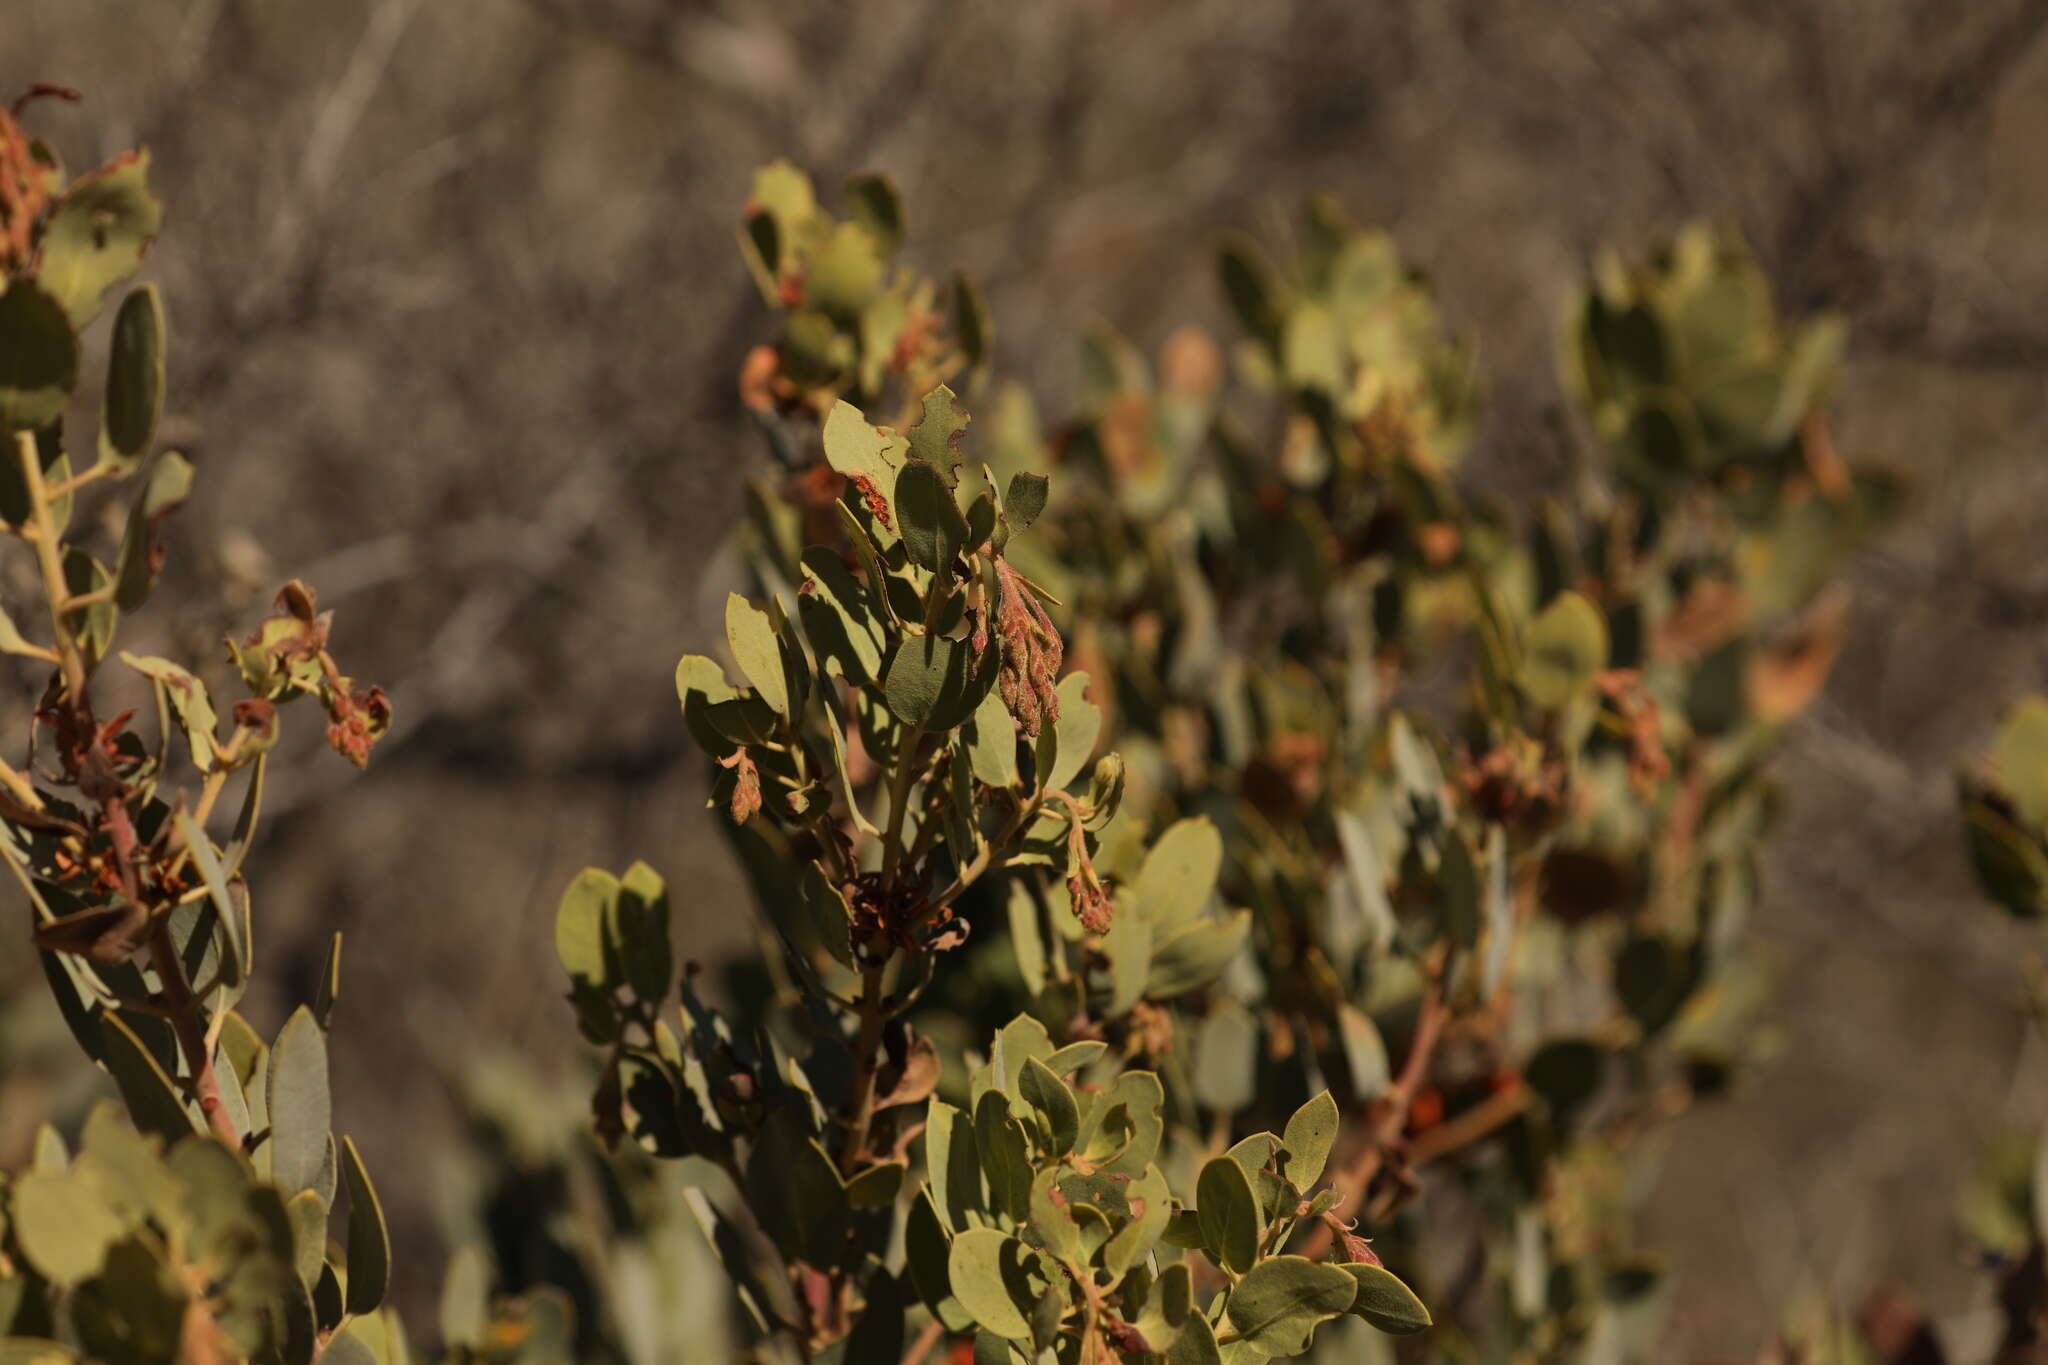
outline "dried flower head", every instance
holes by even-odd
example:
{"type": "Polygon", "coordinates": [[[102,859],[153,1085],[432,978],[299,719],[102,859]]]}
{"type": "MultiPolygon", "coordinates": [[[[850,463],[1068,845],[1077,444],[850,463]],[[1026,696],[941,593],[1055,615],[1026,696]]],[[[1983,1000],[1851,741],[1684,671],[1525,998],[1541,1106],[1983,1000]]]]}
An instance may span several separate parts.
{"type": "Polygon", "coordinates": [[[1070,873],[1066,882],[1073,914],[1087,932],[1100,935],[1108,931],[1116,911],[1114,901],[1093,865],[1087,846],[1085,828],[1080,818],[1078,807],[1070,805],[1070,821],[1068,843],[1070,873]]]}
{"type": "Polygon", "coordinates": [[[745,748],[738,748],[731,755],[717,760],[719,766],[734,771],[735,779],[728,806],[729,815],[736,825],[745,825],[762,807],[762,798],[758,768],[745,748]]]}
{"type": "Polygon", "coordinates": [[[0,109],[0,276],[10,275],[27,267],[33,248],[33,228],[47,197],[27,139],[7,111],[0,109]]]}
{"type": "Polygon", "coordinates": [[[1030,588],[1004,560],[995,560],[1000,596],[995,610],[1002,651],[997,690],[1022,734],[1036,739],[1046,723],[1057,723],[1059,716],[1056,682],[1064,655],[1063,641],[1030,588]]]}
{"type": "Polygon", "coordinates": [[[326,703],[331,722],[326,735],[329,746],[360,768],[365,767],[372,748],[390,726],[392,714],[388,699],[382,688],[374,685],[365,689],[350,689],[348,679],[340,678],[326,690],[326,703]]]}

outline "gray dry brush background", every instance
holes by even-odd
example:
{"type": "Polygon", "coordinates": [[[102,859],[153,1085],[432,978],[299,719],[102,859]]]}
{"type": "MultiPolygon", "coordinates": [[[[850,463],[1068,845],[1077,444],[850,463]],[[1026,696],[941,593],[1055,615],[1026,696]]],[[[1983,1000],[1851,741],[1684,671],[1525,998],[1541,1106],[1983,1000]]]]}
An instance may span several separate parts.
{"type": "MultiPolygon", "coordinates": [[[[1106,316],[1150,349],[1179,322],[1219,323],[1209,248],[1224,227],[1275,233],[1304,193],[1326,188],[1435,275],[1454,326],[1482,337],[1491,418],[1472,475],[1526,495],[1562,478],[1549,341],[1566,291],[1597,244],[1633,247],[1697,214],[1740,229],[1794,309],[1838,308],[1853,325],[1838,443],[1913,480],[1911,511],[1856,562],[1853,641],[1783,764],[1792,799],[1760,919],[1781,966],[1783,1059],[1680,1126],[1663,1157],[1647,1235],[1678,1271],[1672,1358],[1749,1357],[1790,1293],[1912,1280],[1951,1329],[1967,1329],[1992,1287],[1963,1273],[1951,1212],[1982,1135],[2039,1116],[2046,1096],[2026,1087],[2011,970],[2023,929],[1977,905],[1948,803],[1954,756],[1984,749],[1996,711],[2048,668],[2048,5],[2039,0],[1600,1],[1037,0],[963,4],[636,0],[7,0],[0,5],[0,93],[46,79],[85,90],[83,106],[41,106],[37,124],[77,166],[146,142],[169,228],[150,261],[177,334],[168,437],[207,471],[172,533],[178,648],[203,658],[288,575],[317,583],[356,672],[392,685],[399,727],[364,778],[288,761],[264,858],[274,960],[297,963],[296,999],[334,926],[352,939],[335,1092],[386,1182],[403,1259],[430,1288],[441,1264],[438,1206],[467,1088],[509,1064],[579,1087],[548,929],[556,892],[578,866],[649,856],[682,887],[682,952],[714,958],[745,931],[744,891],[709,823],[669,682],[677,654],[707,645],[735,565],[719,552],[754,444],[733,390],[738,358],[766,326],[731,235],[753,166],[785,154],[829,182],[864,167],[896,176],[911,208],[911,256],[926,270],[962,265],[983,282],[999,325],[998,366],[1060,407],[1081,325],[1106,316]]],[[[0,956],[0,1156],[17,1159],[28,1116],[81,1078],[35,1061],[48,1018],[25,947],[0,956]]],[[[252,1017],[274,1027],[284,1002],[251,998],[252,1017]]]]}

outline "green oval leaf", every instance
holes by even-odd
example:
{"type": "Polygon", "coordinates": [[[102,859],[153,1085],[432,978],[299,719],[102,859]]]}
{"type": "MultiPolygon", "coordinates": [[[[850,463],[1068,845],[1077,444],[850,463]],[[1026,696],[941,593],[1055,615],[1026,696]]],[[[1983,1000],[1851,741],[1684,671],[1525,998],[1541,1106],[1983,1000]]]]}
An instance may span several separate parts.
{"type": "Polygon", "coordinates": [[[1283,1144],[1288,1151],[1283,1174],[1297,1189],[1305,1191],[1317,1182],[1323,1171],[1339,1126],[1339,1110],[1329,1092],[1325,1090],[1306,1103],[1289,1119],[1283,1134],[1283,1144]]]}
{"type": "Polygon", "coordinates": [[[929,1187],[912,1198],[904,1233],[905,1261],[920,1297],[948,1331],[961,1332],[972,1326],[974,1321],[951,1293],[948,1269],[950,1242],[932,1202],[929,1187]]]}
{"type": "Polygon", "coordinates": [[[126,471],[134,469],[148,452],[161,416],[165,388],[164,317],[160,296],[154,284],[147,284],[128,293],[117,314],[111,340],[99,443],[100,457],[126,471]]]}
{"type": "Polygon", "coordinates": [[[324,1263],[328,1207],[313,1190],[302,1190],[286,1201],[286,1212],[292,1235],[295,1269],[301,1283],[311,1290],[318,1282],[324,1263]]]}
{"type": "Polygon", "coordinates": [[[123,154],[101,168],[75,180],[53,207],[43,232],[37,282],[62,303],[74,328],[83,329],[100,311],[102,294],[111,286],[134,273],[161,221],[161,206],[147,188],[149,153],[141,150],[123,154]]]}
{"type": "Polygon", "coordinates": [[[1249,910],[1238,910],[1227,918],[1190,925],[1152,948],[1144,993],[1157,998],[1168,998],[1207,985],[1218,977],[1241,948],[1249,932],[1251,916],[1249,910]]]}
{"type": "Polygon", "coordinates": [[[845,189],[850,216],[871,234],[885,254],[893,252],[900,243],[904,229],[905,215],[900,193],[893,181],[885,174],[869,172],[855,175],[848,180],[845,189]]]}
{"type": "Polygon", "coordinates": [[[97,1273],[110,1246],[124,1234],[122,1222],[93,1189],[67,1175],[33,1170],[19,1178],[13,1187],[10,1208],[12,1234],[32,1266],[55,1285],[68,1288],[97,1273]]]}
{"type": "Polygon", "coordinates": [[[1295,1356],[1306,1351],[1317,1325],[1349,1311],[1357,1295],[1357,1284],[1346,1266],[1315,1263],[1299,1256],[1280,1256],[1258,1263],[1232,1289],[1227,1306],[1228,1318],[1245,1343],[1269,1356],[1295,1356]]]}
{"type": "Polygon", "coordinates": [[[932,573],[946,572],[968,539],[968,527],[943,474],[931,462],[913,457],[904,463],[896,479],[894,497],[899,531],[911,561],[932,573]]]}
{"type": "Polygon", "coordinates": [[[1014,785],[1018,776],[1016,723],[998,693],[991,691],[982,698],[976,709],[973,720],[974,731],[969,753],[974,776],[989,786],[1006,789],[1014,785]]]}
{"type": "Polygon", "coordinates": [[[1026,529],[1041,515],[1049,498],[1049,477],[1027,472],[1019,472],[1011,476],[1004,495],[1001,515],[1006,525],[1014,532],[1026,529]]]}
{"type": "MultiPolygon", "coordinates": [[[[1047,733],[1054,738],[1053,755],[1047,765],[1043,784],[1047,790],[1064,789],[1072,782],[1092,756],[1100,737],[1102,718],[1101,709],[1085,697],[1091,680],[1086,672],[1075,671],[1061,679],[1056,689],[1060,719],[1047,733]]],[[[1044,753],[1047,746],[1042,738],[1039,752],[1044,753]]]]}
{"type": "Polygon", "coordinates": [[[381,1306],[389,1285],[390,1249],[388,1231],[379,1199],[352,1138],[344,1137],[340,1143],[342,1172],[349,1198],[348,1237],[346,1252],[347,1283],[346,1306],[349,1313],[359,1315],[371,1313],[381,1306]]]}
{"type": "Polygon", "coordinates": [[[156,537],[162,520],[189,498],[194,476],[192,465],[177,452],[167,452],[154,463],[144,488],[131,510],[117,560],[115,578],[115,603],[127,611],[143,605],[154,585],[161,556],[156,537]]]}
{"type": "Polygon", "coordinates": [[[1526,627],[1522,679],[1524,689],[1535,704],[1550,710],[1566,705],[1591,684],[1594,675],[1608,663],[1609,644],[1606,623],[1598,608],[1578,593],[1569,591],[1560,594],[1526,627]]]}
{"type": "Polygon", "coordinates": [[[613,874],[594,867],[582,870],[566,889],[558,907],[555,926],[556,948],[559,961],[571,977],[582,983],[608,988],[619,984],[621,969],[618,961],[613,920],[622,884],[613,874]]]}
{"type": "Polygon", "coordinates": [[[322,1183],[322,1170],[328,1159],[331,1116],[326,1037],[309,1009],[303,1005],[293,1012],[271,1049],[267,1088],[267,1107],[271,1122],[271,1181],[288,1196],[317,1187],[322,1183]]]}
{"type": "MultiPolygon", "coordinates": [[[[891,657],[884,674],[884,690],[890,711],[903,723],[926,732],[944,731],[966,722],[994,682],[994,669],[981,665],[969,644],[931,635],[901,640],[891,657]]],[[[994,635],[987,658],[995,658],[994,635]]]]}
{"type": "Polygon", "coordinates": [[[1154,1164],[1128,1186],[1125,1196],[1130,1218],[1104,1245],[1101,1256],[1103,1267],[1114,1277],[1120,1278],[1147,1255],[1163,1234],[1174,1212],[1171,1190],[1166,1177],[1154,1164]]]}
{"type": "Polygon", "coordinates": [[[1046,1064],[1034,1057],[1026,1057],[1019,1078],[1019,1095],[1038,1115],[1050,1149],[1054,1155],[1063,1156],[1071,1151],[1077,1136],[1079,1119],[1077,1103],[1071,1090],[1046,1064]]]}
{"type": "Polygon", "coordinates": [[[948,1258],[948,1278],[952,1294],[981,1327],[1009,1340],[1027,1340],[1030,1335],[1030,1312],[1037,1298],[1025,1269],[1030,1252],[1020,1240],[994,1229],[975,1227],[953,1238],[948,1258]]]}
{"type": "Polygon", "coordinates": [[[956,396],[949,386],[940,384],[928,391],[922,399],[920,416],[908,433],[910,457],[928,463],[941,475],[948,490],[957,485],[960,459],[959,442],[971,417],[957,405],[956,396]]]}
{"type": "Polygon", "coordinates": [[[1191,1312],[1165,1356],[1167,1365],[1221,1365],[1222,1356],[1216,1341],[1214,1330],[1200,1312],[1191,1312]]]}
{"type": "Polygon", "coordinates": [[[1227,996],[1213,1001],[1208,1012],[1193,1030],[1191,1084],[1196,1100],[1205,1107],[1227,1115],[1250,1105],[1256,1093],[1257,1071],[1262,1051],[1261,1027],[1248,1010],[1227,996]]]}
{"type": "Polygon", "coordinates": [[[1382,1331],[1398,1335],[1406,1335],[1423,1331],[1432,1325],[1432,1319],[1426,1307],[1408,1286],[1384,1267],[1354,1262],[1341,1266],[1356,1280],[1356,1293],[1348,1310],[1382,1331]]]}
{"type": "Polygon", "coordinates": [[[1221,836],[1215,826],[1206,816],[1177,821],[1166,829],[1148,851],[1132,888],[1138,909],[1148,920],[1165,929],[1193,920],[1208,906],[1221,868],[1223,852],[1221,836]]]}
{"type": "Polygon", "coordinates": [[[1204,1165],[1197,1181],[1196,1206],[1205,1248],[1227,1269],[1241,1274],[1251,1270],[1257,1261],[1261,1228],[1256,1196],[1249,1178],[1238,1162],[1227,1156],[1218,1156],[1204,1165]]]}
{"type": "Polygon", "coordinates": [[[784,672],[781,649],[769,614],[754,606],[738,593],[729,593],[725,613],[725,626],[729,645],[742,674],[771,708],[785,716],[789,715],[790,697],[784,672]]]}
{"type": "Polygon", "coordinates": [[[842,322],[852,320],[879,292],[884,278],[884,263],[879,245],[873,235],[858,222],[838,223],[808,255],[805,278],[806,302],[842,322]]]}
{"type": "MultiPolygon", "coordinates": [[[[77,379],[78,347],[64,309],[58,300],[29,280],[18,280],[0,296],[0,428],[9,431],[40,429],[61,415],[77,379]]],[[[17,457],[10,448],[3,456],[11,462],[17,457]]]]}
{"type": "Polygon", "coordinates": [[[489,1325],[489,1269],[481,1249],[472,1245],[461,1248],[451,1260],[445,1275],[439,1303],[438,1320],[442,1340],[447,1346],[480,1348],[489,1325]]]}

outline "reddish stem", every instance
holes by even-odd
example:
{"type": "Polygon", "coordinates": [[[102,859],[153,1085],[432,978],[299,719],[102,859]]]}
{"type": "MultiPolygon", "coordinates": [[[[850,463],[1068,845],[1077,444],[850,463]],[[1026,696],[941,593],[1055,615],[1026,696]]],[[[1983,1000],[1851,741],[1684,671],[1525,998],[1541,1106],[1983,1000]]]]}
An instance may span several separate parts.
{"type": "MultiPolygon", "coordinates": [[[[1332,1213],[1338,1220],[1354,1219],[1374,1178],[1378,1175],[1390,1147],[1398,1140],[1407,1120],[1409,1110],[1426,1073],[1450,1013],[1445,988],[1453,962],[1447,951],[1433,968],[1418,1012],[1416,1025],[1402,1070],[1387,1091],[1374,1104],[1375,1119],[1368,1142],[1349,1166],[1332,1180],[1343,1196],[1332,1213]]],[[[1328,1220],[1313,1228],[1302,1254],[1318,1258],[1333,1240],[1328,1220]]]]}
{"type": "Polygon", "coordinates": [[[902,1358],[901,1365],[922,1365],[945,1332],[942,1323],[935,1319],[926,1324],[918,1336],[910,1345],[902,1358]]]}
{"type": "MultiPolygon", "coordinates": [[[[153,964],[160,980],[164,1005],[186,1059],[190,1087],[212,1131],[231,1147],[239,1150],[242,1139],[223,1101],[200,1004],[192,992],[165,918],[151,924],[148,941],[153,964]]],[[[138,844],[124,801],[117,797],[102,803],[124,896],[133,907],[142,905],[139,881],[134,867],[138,844]]]]}
{"type": "Polygon", "coordinates": [[[1526,1085],[1519,1084],[1494,1094],[1457,1117],[1418,1136],[1410,1147],[1411,1164],[1420,1166],[1454,1153],[1489,1135],[1527,1110],[1532,1099],[1526,1085]]]}
{"type": "Polygon", "coordinates": [[[188,1065],[192,1090],[212,1131],[230,1147],[239,1150],[243,1140],[224,1104],[217,1074],[197,1001],[187,983],[166,923],[160,922],[152,928],[149,940],[153,963],[163,984],[164,1002],[188,1065]]]}

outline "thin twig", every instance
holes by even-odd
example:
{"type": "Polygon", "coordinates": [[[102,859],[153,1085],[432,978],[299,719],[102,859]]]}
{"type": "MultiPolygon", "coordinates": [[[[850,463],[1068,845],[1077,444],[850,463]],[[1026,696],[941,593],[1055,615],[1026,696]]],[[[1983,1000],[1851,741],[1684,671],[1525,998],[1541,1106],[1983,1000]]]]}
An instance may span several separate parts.
{"type": "Polygon", "coordinates": [[[45,586],[45,593],[67,692],[74,707],[84,705],[86,678],[83,659],[63,601],[67,592],[58,534],[49,510],[49,493],[43,477],[39,453],[33,432],[17,432],[17,452],[30,504],[34,544],[45,586]]]}

